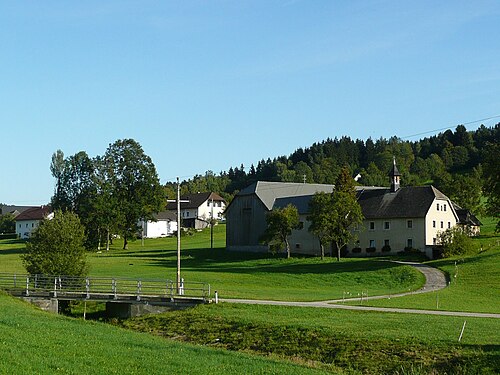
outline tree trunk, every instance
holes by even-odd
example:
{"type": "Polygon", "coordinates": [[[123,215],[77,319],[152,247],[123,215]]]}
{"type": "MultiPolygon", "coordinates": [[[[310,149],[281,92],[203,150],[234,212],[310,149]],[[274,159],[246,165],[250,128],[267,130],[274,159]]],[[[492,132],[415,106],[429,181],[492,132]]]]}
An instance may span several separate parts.
{"type": "Polygon", "coordinates": [[[128,250],[128,242],[127,237],[128,236],[124,235],[124,241],[123,250],[128,250]]]}
{"type": "Polygon", "coordinates": [[[110,232],[108,227],[107,230],[106,245],[106,251],[109,251],[110,247],[110,232]]]}
{"type": "Polygon", "coordinates": [[[288,260],[291,256],[290,248],[289,243],[287,239],[285,239],[286,248],[287,252],[287,258],[288,260]]]}
{"type": "Polygon", "coordinates": [[[319,243],[320,241],[321,256],[321,260],[324,260],[325,255],[323,242],[320,239],[319,243]]]}
{"type": "Polygon", "coordinates": [[[338,243],[336,243],[337,251],[337,261],[341,262],[340,261],[341,253],[341,248],[338,243]]]}

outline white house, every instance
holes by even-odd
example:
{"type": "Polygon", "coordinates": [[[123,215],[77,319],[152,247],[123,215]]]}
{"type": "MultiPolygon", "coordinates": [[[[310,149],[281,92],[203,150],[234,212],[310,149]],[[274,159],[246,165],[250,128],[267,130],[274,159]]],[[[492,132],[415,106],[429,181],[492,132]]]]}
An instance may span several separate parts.
{"type": "MultiPolygon", "coordinates": [[[[204,228],[208,226],[211,218],[218,220],[222,220],[226,204],[224,199],[217,194],[212,192],[207,192],[203,193],[189,194],[181,197],[181,201],[185,200],[189,202],[182,202],[180,207],[181,211],[182,225],[183,227],[199,229],[204,228]]],[[[167,211],[177,212],[177,204],[173,202],[167,205],[167,211]]]]}
{"type": "Polygon", "coordinates": [[[164,211],[155,215],[155,220],[145,221],[139,221],[139,227],[141,228],[142,234],[144,238],[156,238],[172,236],[177,230],[177,221],[175,213],[170,211],[164,211]]]}
{"type": "Polygon", "coordinates": [[[45,219],[49,220],[53,218],[54,214],[49,206],[41,206],[27,209],[21,213],[15,218],[16,226],[16,233],[18,237],[22,239],[26,239],[30,237],[32,231],[36,229],[41,221],[45,219]]]}

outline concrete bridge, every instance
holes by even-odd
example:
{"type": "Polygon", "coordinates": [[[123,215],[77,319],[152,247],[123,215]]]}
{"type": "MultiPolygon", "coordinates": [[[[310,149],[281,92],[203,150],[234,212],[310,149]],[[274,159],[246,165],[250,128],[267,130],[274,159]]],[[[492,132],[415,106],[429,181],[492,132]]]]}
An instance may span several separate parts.
{"type": "Polygon", "coordinates": [[[181,281],[180,286],[170,280],[121,278],[117,277],[87,277],[5,274],[0,273],[0,289],[12,295],[32,303],[47,311],[59,313],[61,305],[66,305],[70,301],[97,301],[106,303],[106,313],[110,316],[123,318],[141,315],[147,313],[157,313],[174,309],[180,309],[210,302],[210,285],[206,283],[181,281]]]}

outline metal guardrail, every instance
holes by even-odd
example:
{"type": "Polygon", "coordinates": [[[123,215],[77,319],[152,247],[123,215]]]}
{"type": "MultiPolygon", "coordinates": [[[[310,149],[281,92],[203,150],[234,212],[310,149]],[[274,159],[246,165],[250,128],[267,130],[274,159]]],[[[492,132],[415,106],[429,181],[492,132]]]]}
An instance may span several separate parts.
{"type": "Polygon", "coordinates": [[[183,279],[178,288],[176,283],[170,280],[121,278],[117,277],[84,277],[41,275],[10,274],[0,273],[0,288],[11,294],[23,296],[39,296],[57,298],[80,299],[131,300],[142,301],[140,300],[150,301],[154,299],[164,299],[197,298],[207,300],[210,296],[210,284],[198,282],[185,282],[183,279]]]}

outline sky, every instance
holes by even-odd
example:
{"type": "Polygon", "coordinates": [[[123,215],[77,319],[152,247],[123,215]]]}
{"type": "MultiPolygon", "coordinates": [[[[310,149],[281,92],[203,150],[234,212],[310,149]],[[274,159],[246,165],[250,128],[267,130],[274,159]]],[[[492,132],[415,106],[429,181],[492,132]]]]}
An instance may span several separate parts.
{"type": "Polygon", "coordinates": [[[468,130],[500,123],[500,22],[500,1],[419,1],[383,0],[351,1],[329,0],[148,1],[106,0],[68,1],[0,0],[0,203],[36,206],[50,202],[55,182],[49,168],[52,154],[60,148],[67,157],[84,150],[92,157],[104,154],[110,143],[127,138],[136,139],[155,164],[161,183],[213,171],[217,173],[242,164],[247,168],[263,159],[284,155],[328,138],[350,136],[353,140],[396,136],[411,140],[437,134],[439,130],[467,123],[468,130]]]}

